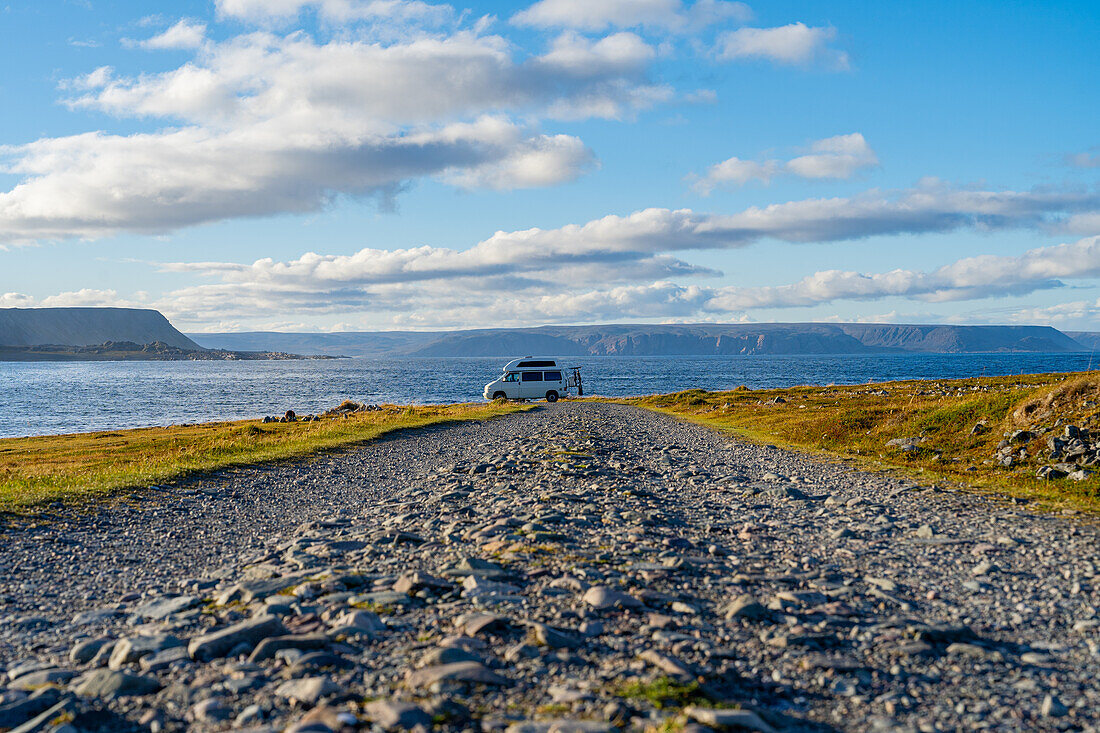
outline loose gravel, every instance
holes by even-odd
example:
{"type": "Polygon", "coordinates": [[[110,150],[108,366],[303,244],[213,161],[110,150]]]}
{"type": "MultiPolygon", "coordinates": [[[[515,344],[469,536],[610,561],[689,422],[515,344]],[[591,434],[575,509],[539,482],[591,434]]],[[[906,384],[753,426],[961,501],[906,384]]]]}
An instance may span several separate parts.
{"type": "Polygon", "coordinates": [[[0,727],[22,731],[141,730],[424,730],[526,733],[597,733],[619,729],[800,731],[1100,730],[1100,630],[1096,523],[1086,518],[1034,513],[1019,505],[858,471],[770,447],[735,442],[708,429],[625,406],[563,402],[491,421],[409,431],[315,459],[226,472],[170,487],[155,487],[81,510],[58,507],[37,519],[10,518],[0,537],[0,727]]]}

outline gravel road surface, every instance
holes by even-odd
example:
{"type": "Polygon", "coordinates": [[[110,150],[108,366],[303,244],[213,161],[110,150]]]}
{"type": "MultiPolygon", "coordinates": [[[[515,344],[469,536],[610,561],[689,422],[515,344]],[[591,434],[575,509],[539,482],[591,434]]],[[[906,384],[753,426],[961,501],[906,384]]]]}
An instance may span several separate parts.
{"type": "Polygon", "coordinates": [[[315,459],[230,471],[168,487],[150,488],[81,510],[58,508],[34,520],[8,518],[0,534],[0,727],[22,731],[143,730],[422,730],[527,733],[600,733],[619,729],[801,731],[1100,730],[1100,581],[1097,577],[1098,524],[1089,518],[1035,513],[1019,505],[853,470],[771,447],[744,444],[699,426],[623,406],[560,402],[496,420],[408,431],[315,459]]]}

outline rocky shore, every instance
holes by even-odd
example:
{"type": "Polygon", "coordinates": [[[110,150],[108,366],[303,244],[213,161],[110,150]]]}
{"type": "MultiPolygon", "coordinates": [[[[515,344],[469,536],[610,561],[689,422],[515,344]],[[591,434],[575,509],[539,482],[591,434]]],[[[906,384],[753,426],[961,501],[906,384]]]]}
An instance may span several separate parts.
{"type": "Polygon", "coordinates": [[[826,464],[778,449],[731,441],[707,429],[625,406],[563,403],[495,420],[412,431],[314,460],[232,471],[175,486],[136,491],[96,510],[56,508],[38,519],[9,518],[0,541],[0,731],[259,730],[325,731],[406,729],[524,733],[600,733],[617,729],[804,731],[1096,730],[1100,719],[1100,597],[1096,567],[1100,533],[1092,520],[1033,513],[1023,507],[826,464]]]}

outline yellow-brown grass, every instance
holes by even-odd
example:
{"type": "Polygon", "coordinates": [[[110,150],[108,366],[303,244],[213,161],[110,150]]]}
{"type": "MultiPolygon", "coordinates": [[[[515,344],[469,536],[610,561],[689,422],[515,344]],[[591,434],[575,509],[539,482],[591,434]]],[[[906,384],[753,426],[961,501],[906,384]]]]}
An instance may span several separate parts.
{"type": "Polygon", "coordinates": [[[529,408],[517,405],[496,403],[416,407],[385,406],[381,411],[364,412],[310,422],[262,424],[256,420],[0,440],[0,511],[21,511],[54,500],[75,500],[99,497],[116,491],[171,481],[195,473],[280,459],[302,457],[322,451],[368,441],[390,431],[452,421],[483,419],[529,408]]]}
{"type": "Polygon", "coordinates": [[[866,468],[899,468],[925,483],[938,482],[1034,499],[1049,505],[1100,512],[1100,474],[1079,482],[1067,480],[1044,481],[1034,477],[1038,467],[1048,462],[1043,454],[1048,436],[1060,433],[1062,423],[1100,430],[1100,372],[947,380],[905,381],[875,384],[718,392],[697,390],[632,399],[632,404],[686,418],[760,442],[767,442],[856,461],[866,468]],[[1006,434],[1023,427],[1040,434],[1024,446],[1030,455],[1024,462],[1006,469],[993,461],[998,446],[1006,434]],[[923,438],[918,451],[909,454],[885,443],[896,438],[923,438]],[[988,429],[973,435],[971,431],[979,421],[988,429]]]}

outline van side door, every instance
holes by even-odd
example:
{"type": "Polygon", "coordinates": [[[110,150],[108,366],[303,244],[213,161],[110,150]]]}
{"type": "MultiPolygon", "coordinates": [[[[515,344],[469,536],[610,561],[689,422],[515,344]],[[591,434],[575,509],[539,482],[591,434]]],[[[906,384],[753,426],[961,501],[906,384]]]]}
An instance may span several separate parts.
{"type": "Polygon", "coordinates": [[[522,397],[521,392],[520,374],[517,372],[507,372],[502,380],[501,387],[508,399],[518,399],[522,397]]]}
{"type": "Polygon", "coordinates": [[[545,396],[543,377],[542,371],[522,371],[521,376],[520,397],[526,399],[537,399],[545,396]]]}

